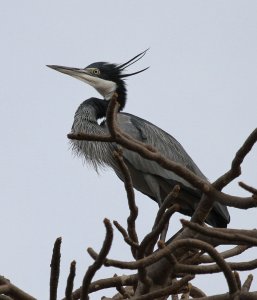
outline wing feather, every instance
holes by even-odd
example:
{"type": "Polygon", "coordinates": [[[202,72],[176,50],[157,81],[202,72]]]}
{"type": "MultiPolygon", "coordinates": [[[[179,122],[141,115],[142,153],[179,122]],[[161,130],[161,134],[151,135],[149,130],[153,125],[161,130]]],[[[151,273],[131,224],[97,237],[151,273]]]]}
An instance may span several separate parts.
{"type": "MultiPolygon", "coordinates": [[[[118,116],[118,124],[123,131],[137,140],[150,145],[157,149],[159,152],[167,158],[179,163],[193,172],[200,177],[207,180],[207,179],[200,170],[178,141],[172,136],[153,124],[136,116],[126,113],[120,113],[118,116]]],[[[162,168],[158,163],[142,158],[139,154],[124,148],[123,153],[124,158],[136,169],[142,173],[156,175],[160,177],[168,182],[175,181],[180,183],[191,190],[196,190],[191,184],[173,172],[162,168]]],[[[212,208],[228,222],[229,222],[230,218],[227,207],[216,202],[212,208]]]]}
{"type": "MultiPolygon", "coordinates": [[[[137,140],[152,146],[158,150],[162,154],[166,157],[172,160],[181,164],[186,167],[200,177],[206,179],[206,178],[190,157],[186,152],[179,142],[173,137],[161,129],[149,122],[138,117],[125,113],[121,113],[118,117],[118,123],[120,127],[123,131],[131,136],[137,140]]],[[[163,169],[158,163],[144,159],[138,154],[130,150],[124,149],[124,158],[128,160],[131,164],[139,170],[146,173],[160,176],[164,178],[178,181],[186,185],[191,187],[191,185],[182,178],[170,171],[163,169]]]]}

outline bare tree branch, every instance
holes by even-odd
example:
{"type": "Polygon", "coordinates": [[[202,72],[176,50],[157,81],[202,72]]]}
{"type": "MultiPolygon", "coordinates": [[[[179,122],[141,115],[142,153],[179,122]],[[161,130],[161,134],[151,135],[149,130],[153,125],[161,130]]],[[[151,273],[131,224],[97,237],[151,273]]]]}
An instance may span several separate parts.
{"type": "MultiPolygon", "coordinates": [[[[236,246],[231,249],[225,251],[220,253],[224,259],[236,256],[242,253],[251,247],[252,246],[244,245],[238,245],[240,246],[236,246]]],[[[199,259],[199,262],[202,263],[212,263],[213,261],[213,260],[210,256],[206,255],[202,255],[199,259]]]]}
{"type": "Polygon", "coordinates": [[[30,300],[35,300],[37,299],[33,297],[27,293],[23,291],[14,285],[7,279],[2,276],[0,276],[0,293],[3,294],[2,297],[3,300],[5,299],[8,300],[9,297],[9,299],[30,300]]]}
{"type": "Polygon", "coordinates": [[[249,152],[257,141],[257,127],[249,136],[246,140],[242,146],[237,152],[233,160],[231,165],[231,169],[226,173],[215,181],[213,185],[216,189],[221,190],[228,184],[241,174],[241,165],[244,159],[249,152]]]}
{"type": "Polygon", "coordinates": [[[256,196],[257,194],[257,189],[254,188],[242,182],[239,182],[239,186],[242,187],[242,188],[256,196]]]}
{"type": "MultiPolygon", "coordinates": [[[[136,231],[136,227],[135,222],[138,215],[138,207],[137,207],[135,202],[135,198],[132,180],[128,169],[124,161],[122,156],[122,152],[120,150],[119,154],[118,152],[114,152],[114,156],[117,162],[124,177],[124,183],[127,194],[129,208],[130,210],[130,214],[127,220],[128,226],[128,233],[130,238],[134,243],[138,244],[138,237],[136,231]]],[[[132,249],[132,254],[136,256],[136,249],[132,249]]]]}
{"type": "Polygon", "coordinates": [[[117,221],[113,221],[113,223],[115,226],[119,231],[122,235],[123,237],[125,242],[136,250],[139,246],[137,242],[136,244],[129,236],[127,232],[117,221]]]}
{"type": "Polygon", "coordinates": [[[105,240],[104,240],[102,248],[97,258],[93,264],[89,267],[84,277],[82,286],[81,291],[81,300],[88,300],[89,288],[91,281],[97,270],[102,266],[105,259],[110,250],[113,238],[113,231],[112,226],[109,220],[108,219],[104,219],[104,223],[106,228],[106,233],[105,240]]]}
{"type": "MultiPolygon", "coordinates": [[[[133,275],[125,275],[114,277],[107,278],[98,280],[91,283],[89,287],[89,293],[92,293],[103,289],[110,288],[114,287],[115,288],[119,286],[127,286],[125,285],[131,286],[136,284],[138,279],[137,273],[133,275]]],[[[82,287],[80,287],[80,288],[74,291],[72,295],[74,300],[80,299],[80,296],[82,287]]],[[[63,300],[67,300],[67,298],[63,298],[63,300]]]]}
{"type": "Polygon", "coordinates": [[[241,290],[243,291],[241,292],[249,292],[253,279],[253,275],[251,274],[249,275],[248,276],[243,285],[241,290]]]}
{"type": "Polygon", "coordinates": [[[188,275],[184,277],[179,281],[177,281],[172,285],[168,287],[163,288],[147,294],[136,297],[132,300],[150,300],[173,294],[174,293],[179,293],[180,289],[191,280],[195,277],[191,275],[188,275]]]}
{"type": "Polygon", "coordinates": [[[241,290],[241,280],[238,272],[236,271],[235,270],[234,274],[237,284],[239,290],[241,290]]]}
{"type": "Polygon", "coordinates": [[[76,273],[76,262],[74,261],[72,261],[70,267],[70,271],[69,275],[67,279],[67,283],[66,287],[65,294],[67,300],[73,300],[73,298],[72,293],[74,284],[74,280],[76,273]]]}
{"type": "MultiPolygon", "coordinates": [[[[159,222],[155,225],[150,233],[145,236],[141,243],[139,247],[138,254],[137,258],[139,259],[144,257],[146,250],[150,249],[149,248],[150,245],[152,244],[156,244],[159,235],[163,229],[165,225],[169,220],[172,215],[177,211],[179,210],[179,206],[176,204],[175,203],[172,207],[168,208],[166,212],[163,215],[161,219],[159,219],[159,222]]],[[[149,251],[146,253],[150,255],[149,251]]]]}
{"type": "Polygon", "coordinates": [[[51,266],[50,283],[50,300],[56,300],[57,298],[57,294],[58,284],[60,272],[60,264],[61,254],[60,249],[62,240],[60,236],[59,238],[57,238],[54,245],[51,263],[50,268],[51,266]]]}
{"type": "MultiPolygon", "coordinates": [[[[185,226],[189,227],[190,229],[194,230],[199,233],[199,232],[210,237],[211,236],[221,240],[219,241],[224,241],[229,242],[229,241],[236,244],[240,244],[253,246],[257,246],[257,238],[252,237],[246,235],[247,233],[242,230],[236,230],[232,231],[232,229],[219,229],[204,227],[194,223],[184,220],[180,220],[184,227],[185,226]],[[244,232],[244,234],[240,234],[243,233],[244,232]]],[[[257,237],[257,230],[252,230],[252,231],[257,237]]]]}

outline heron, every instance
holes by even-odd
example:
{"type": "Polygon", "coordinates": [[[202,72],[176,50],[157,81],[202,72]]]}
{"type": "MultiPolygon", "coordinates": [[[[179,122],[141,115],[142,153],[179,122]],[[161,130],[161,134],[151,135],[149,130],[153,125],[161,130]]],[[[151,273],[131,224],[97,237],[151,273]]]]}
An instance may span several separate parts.
{"type": "MultiPolygon", "coordinates": [[[[127,98],[127,92],[125,78],[141,73],[148,68],[127,74],[126,69],[144,56],[147,50],[145,50],[126,62],[121,64],[117,64],[105,62],[96,62],[89,65],[85,68],[77,68],[54,65],[47,65],[52,69],[71,76],[84,82],[95,88],[101,95],[103,99],[93,97],[86,100],[80,104],[75,114],[71,132],[75,133],[98,134],[108,134],[108,128],[105,121],[99,122],[99,120],[106,117],[107,108],[111,98],[116,92],[117,100],[120,104],[117,116],[117,124],[121,130],[135,139],[141,142],[152,146],[167,158],[180,164],[188,169],[201,178],[207,181],[207,179],[181,145],[175,138],[160,128],[150,122],[139,117],[122,111],[125,106],[127,98]]],[[[202,196],[202,192],[197,189],[184,179],[173,172],[165,169],[156,162],[144,158],[137,153],[127,149],[123,149],[123,159],[129,170],[134,188],[151,198],[161,206],[165,198],[175,185],[180,184],[180,192],[177,200],[180,208],[179,212],[188,216],[192,216],[202,196]]],[[[96,170],[100,167],[105,166],[111,167],[120,179],[124,181],[123,175],[112,153],[118,148],[115,143],[92,141],[71,140],[72,148],[75,153],[82,157],[93,166],[96,170]]],[[[213,207],[205,221],[205,222],[214,227],[226,227],[230,220],[230,216],[227,207],[215,201],[213,207]]]]}

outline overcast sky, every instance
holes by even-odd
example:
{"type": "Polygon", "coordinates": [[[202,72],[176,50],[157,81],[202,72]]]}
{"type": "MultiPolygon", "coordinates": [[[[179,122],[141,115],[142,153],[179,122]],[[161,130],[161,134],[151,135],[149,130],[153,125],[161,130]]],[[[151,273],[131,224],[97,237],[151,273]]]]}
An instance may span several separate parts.
{"type": "MultiPolygon", "coordinates": [[[[71,153],[66,135],[70,131],[75,110],[82,101],[97,94],[92,88],[72,78],[47,68],[46,63],[78,67],[84,67],[95,61],[104,61],[122,63],[149,47],[151,51],[136,65],[130,67],[131,72],[149,66],[149,70],[128,80],[128,100],[125,110],[148,120],[162,128],[177,138],[211,182],[227,170],[236,151],[256,126],[257,112],[257,1],[213,0],[155,1],[151,0],[109,1],[61,0],[25,1],[2,1],[0,12],[1,60],[0,119],[1,133],[0,162],[1,227],[0,272],[18,286],[40,299],[48,299],[49,264],[54,241],[59,235],[63,237],[61,275],[59,297],[63,296],[70,263],[74,258],[77,262],[76,288],[80,285],[86,268],[92,262],[85,250],[89,245],[99,252],[105,233],[102,221],[105,217],[119,221],[125,226],[128,209],[123,185],[110,170],[97,174],[71,153]]],[[[150,230],[157,207],[155,203],[137,192],[136,200],[140,210],[138,229],[141,237],[150,230]]],[[[256,228],[256,209],[240,212],[231,208],[231,228],[256,228]]],[[[241,180],[257,187],[257,147],[255,146],[243,164],[241,180]]],[[[220,280],[207,280],[204,275],[196,283],[210,294],[226,292],[228,287],[220,280]]],[[[115,230],[115,242],[109,257],[120,259],[130,259],[128,250],[115,230]]],[[[235,195],[248,195],[237,186],[237,180],[225,190],[235,195]]],[[[107,269],[97,273],[96,278],[113,275],[113,270],[107,269]]],[[[172,222],[174,233],[179,227],[179,214],[172,222]]],[[[102,292],[91,299],[98,299],[108,292],[102,292]]]]}

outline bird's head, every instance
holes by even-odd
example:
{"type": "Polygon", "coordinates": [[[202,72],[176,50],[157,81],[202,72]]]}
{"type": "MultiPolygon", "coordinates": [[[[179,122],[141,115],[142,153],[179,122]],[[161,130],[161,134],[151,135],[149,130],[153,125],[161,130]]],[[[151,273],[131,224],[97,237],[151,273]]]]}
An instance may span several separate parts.
{"type": "Polygon", "coordinates": [[[124,78],[140,73],[144,71],[148,68],[135,72],[128,74],[125,73],[126,68],[142,58],[146,53],[148,49],[137,55],[125,63],[121,64],[115,64],[104,62],[98,62],[88,65],[85,69],[67,67],[54,65],[48,65],[48,67],[78,79],[92,86],[103,96],[105,100],[110,100],[115,92],[118,94],[118,100],[120,104],[120,111],[124,108],[126,101],[126,89],[125,85],[124,78]]]}

